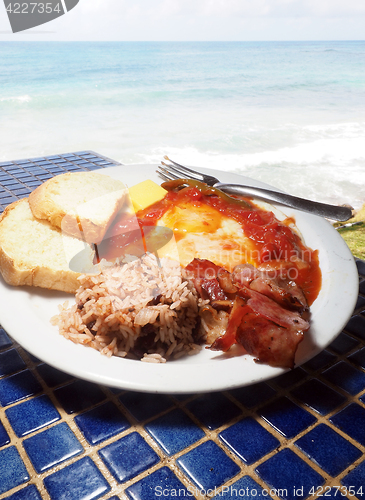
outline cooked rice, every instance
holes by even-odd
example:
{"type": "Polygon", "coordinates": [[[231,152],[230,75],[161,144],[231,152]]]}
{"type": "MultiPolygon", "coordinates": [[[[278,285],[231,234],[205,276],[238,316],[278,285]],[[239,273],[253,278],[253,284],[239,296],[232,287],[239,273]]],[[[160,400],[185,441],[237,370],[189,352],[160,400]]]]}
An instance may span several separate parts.
{"type": "Polygon", "coordinates": [[[133,357],[149,363],[162,363],[166,360],[197,352],[203,339],[199,331],[199,307],[201,303],[194,286],[186,276],[179,263],[166,258],[158,259],[152,254],[146,254],[141,258],[122,264],[103,267],[98,274],[86,274],[79,277],[80,286],[75,295],[76,303],[69,307],[67,301],[60,309],[60,314],[51,319],[53,324],[58,326],[60,334],[76,343],[90,346],[108,356],[133,357]]]}

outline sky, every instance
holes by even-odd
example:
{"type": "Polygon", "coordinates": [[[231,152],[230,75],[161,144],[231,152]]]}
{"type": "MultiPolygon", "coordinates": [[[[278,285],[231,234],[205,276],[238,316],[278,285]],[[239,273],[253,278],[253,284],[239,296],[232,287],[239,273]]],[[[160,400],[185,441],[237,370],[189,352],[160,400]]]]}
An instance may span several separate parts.
{"type": "Polygon", "coordinates": [[[12,33],[3,0],[0,0],[0,41],[179,41],[210,41],[321,40],[365,40],[365,0],[81,0],[70,12],[48,23],[17,33],[12,33]]]}

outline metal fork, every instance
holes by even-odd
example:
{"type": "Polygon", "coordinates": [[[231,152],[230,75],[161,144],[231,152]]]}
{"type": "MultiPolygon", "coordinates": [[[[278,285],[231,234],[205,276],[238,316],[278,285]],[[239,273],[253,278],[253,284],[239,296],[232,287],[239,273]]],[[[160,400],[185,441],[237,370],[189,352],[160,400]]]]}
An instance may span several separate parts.
{"type": "Polygon", "coordinates": [[[172,160],[167,156],[163,158],[171,163],[169,165],[161,160],[161,166],[158,167],[157,172],[165,181],[183,178],[197,180],[219,189],[228,194],[247,196],[257,198],[269,202],[273,202],[290,207],[336,221],[346,221],[352,217],[354,209],[349,206],[340,206],[327,204],[313,201],[294,196],[281,192],[274,191],[261,188],[237,184],[230,184],[222,183],[214,176],[205,174],[182,165],[172,160]]]}

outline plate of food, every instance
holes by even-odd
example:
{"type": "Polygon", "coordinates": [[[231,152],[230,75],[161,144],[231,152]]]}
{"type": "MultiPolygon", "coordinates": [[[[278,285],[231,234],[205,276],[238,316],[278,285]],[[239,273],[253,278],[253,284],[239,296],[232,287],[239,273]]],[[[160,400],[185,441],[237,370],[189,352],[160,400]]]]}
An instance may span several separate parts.
{"type": "MultiPolygon", "coordinates": [[[[270,379],[306,362],[325,348],[341,331],[352,314],[358,294],[358,276],[354,260],[345,242],[328,221],[313,215],[247,198],[228,198],[218,190],[205,191],[204,185],[174,182],[161,185],[155,165],[136,164],[115,166],[90,173],[63,174],[47,181],[28,197],[8,206],[0,220],[0,253],[1,287],[0,322],[9,334],[25,349],[41,360],[76,377],[107,386],[152,393],[190,393],[226,390],[270,379]]],[[[217,172],[223,182],[274,188],[238,174],[217,172]]]]}

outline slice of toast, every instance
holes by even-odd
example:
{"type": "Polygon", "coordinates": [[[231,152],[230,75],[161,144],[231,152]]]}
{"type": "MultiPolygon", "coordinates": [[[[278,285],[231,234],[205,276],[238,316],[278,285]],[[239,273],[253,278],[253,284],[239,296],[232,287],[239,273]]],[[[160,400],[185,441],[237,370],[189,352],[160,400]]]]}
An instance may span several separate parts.
{"type": "Polygon", "coordinates": [[[84,239],[87,243],[100,243],[117,213],[127,201],[127,190],[124,184],[105,175],[93,172],[75,172],[58,175],[48,180],[33,191],[29,197],[29,204],[33,214],[36,218],[49,221],[52,225],[73,236],[84,239]]]}
{"type": "Polygon", "coordinates": [[[0,218],[0,271],[6,283],[16,286],[27,285],[62,291],[74,294],[79,286],[77,278],[82,273],[73,271],[69,268],[69,263],[72,257],[82,251],[88,254],[88,265],[92,266],[93,254],[91,247],[81,240],[65,234],[59,229],[52,226],[49,222],[36,219],[32,213],[26,197],[13,203],[6,208],[0,218]]]}

